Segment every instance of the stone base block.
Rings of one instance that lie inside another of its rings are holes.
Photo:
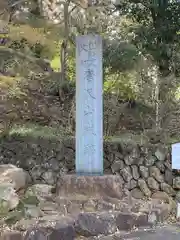
[[[105,197],[116,198],[120,199],[125,198],[126,194],[123,188],[123,184],[122,179],[120,176],[115,175],[93,176],[84,176],[70,175],[66,175],[59,179],[58,183],[57,181],[56,192],[61,197],[65,196],[74,195],[84,195],[88,197],[100,198]]]

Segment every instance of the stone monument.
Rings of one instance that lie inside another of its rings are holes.
[[[103,175],[103,106],[102,95],[103,91],[102,84],[102,38],[98,35],[89,34],[91,35],[79,36],[76,39],[76,171],[77,175]]]

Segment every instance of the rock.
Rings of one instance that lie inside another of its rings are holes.
[[[136,199],[143,199],[145,196],[143,192],[138,188],[134,188],[134,189],[130,191],[132,192],[130,192],[132,197]]]
[[[173,201],[175,200],[171,197],[169,197],[169,206],[168,206],[170,213],[177,214],[177,205],[176,201]]]
[[[33,187],[29,187],[25,193],[23,198],[22,199],[22,203],[23,203],[22,207],[24,211],[26,218],[35,218],[42,217],[44,215],[39,206],[39,204],[42,199],[41,197],[38,196],[37,198],[36,193]],[[38,200],[38,197],[40,198]]]
[[[123,161],[124,160],[117,160],[119,161],[115,161],[112,165],[111,168],[113,173],[118,172],[122,169],[123,169],[125,165]]]
[[[46,201],[53,198],[52,191],[54,187],[52,185],[44,184],[36,184],[32,186],[27,189],[26,194],[28,194],[36,196],[39,201],[42,200],[46,200]]]
[[[148,178],[149,176],[149,169],[146,167],[142,165],[142,166],[139,167],[140,175],[142,178]]]
[[[146,158],[145,157],[145,162],[144,160],[145,166],[147,166],[148,167],[153,165],[155,163],[156,159],[154,156],[150,155]]]
[[[76,233],[74,228],[72,224],[71,226],[70,224],[68,225],[62,225],[61,227],[61,225],[52,231],[46,239],[51,240],[55,240],[59,239],[66,240],[72,240],[76,239]],[[40,240],[42,239],[37,239]]]
[[[153,177],[149,177],[147,180],[147,183],[149,187],[151,190],[155,190],[158,191],[159,189],[159,184]]]
[[[14,231],[7,231],[2,233],[1,232],[0,239],[3,240],[23,240],[24,239],[22,234],[20,232]]]
[[[109,153],[105,156],[104,160],[105,158],[106,165],[104,164],[106,166],[110,165],[109,166],[114,162],[115,162],[116,158],[115,160],[115,153],[111,152],[107,152]]]
[[[25,217],[28,218],[38,218],[43,216],[44,215],[40,208],[36,206],[32,205],[30,205],[26,204],[25,206],[24,204],[24,209]]]
[[[112,172],[111,168],[106,168],[108,169],[104,169],[104,173],[106,174],[110,174],[108,175],[112,174]],[[119,173],[115,173],[118,175],[119,175]]]
[[[36,227],[37,228],[31,228],[26,231],[24,238],[24,240],[46,240],[48,235],[48,231],[44,228],[40,228]]]
[[[146,214],[140,213],[142,214],[130,213],[119,213],[116,219],[116,224],[119,231],[127,231],[133,229],[134,227],[139,228],[137,227],[149,226],[148,219],[148,215]]]
[[[177,200],[180,204],[180,192],[179,190],[176,194],[176,198],[175,196],[176,202]]]
[[[172,166],[169,160],[166,160],[164,163],[165,167],[170,170],[172,171]]]
[[[0,165],[0,184],[5,183],[9,183],[13,184],[13,188],[16,190],[22,189],[26,187],[28,180],[29,182],[28,175],[22,168],[17,168],[16,166],[9,164],[3,164],[5,165]]]
[[[169,203],[170,201],[169,195],[165,192],[159,191],[154,193],[153,193],[151,197],[153,198],[151,199],[157,199],[161,200],[165,203]]]
[[[155,223],[159,222],[164,223],[162,222],[166,221],[170,214],[170,209],[168,204],[157,204],[152,210],[150,215],[155,215],[156,217]]]
[[[158,182],[162,183],[164,180],[163,176],[161,175],[160,171],[156,166],[152,166],[152,168],[151,166],[149,172],[150,170],[150,176],[155,178]]]
[[[165,182],[170,185],[174,184],[173,183],[172,170],[166,169],[165,172]]]
[[[115,161],[122,160],[123,160],[124,157],[122,153],[118,151],[116,151],[115,154]]]
[[[156,158],[160,161],[164,161],[166,158],[166,151],[167,150],[163,149],[158,148],[155,153]]]
[[[173,188],[178,189],[180,189],[180,177],[175,177],[173,180]]]
[[[110,167],[111,167],[111,163],[108,159],[104,159],[104,168],[107,169]]]
[[[133,165],[131,166],[132,174],[133,178],[136,180],[138,180],[140,176],[138,169],[139,168],[135,165]]]
[[[75,223],[75,231],[79,234],[86,237],[96,236],[101,234],[106,235],[114,233],[116,230],[115,219],[113,215],[106,213],[80,213]]]
[[[82,204],[81,204],[77,202],[69,202],[65,207],[67,211],[67,213],[78,214],[82,211]],[[93,210],[90,211],[90,207],[89,210],[91,213],[92,211]]]
[[[131,168],[128,166],[125,167],[125,168],[120,171],[120,173],[123,178],[125,182],[129,182],[132,178]]]
[[[173,188],[169,185],[166,183],[161,183],[160,185],[160,189],[165,192],[169,195],[171,196],[175,196],[175,192]]]
[[[131,152],[131,154],[134,159],[138,159],[140,156],[140,150],[137,146],[133,148]]]
[[[156,163],[155,164],[158,169],[163,173],[165,172],[165,167],[164,163],[160,161],[156,161]]]
[[[131,190],[137,187],[137,181],[133,179],[131,179],[130,182],[127,183],[123,186],[129,190]]]
[[[116,206],[115,204],[101,200],[100,200],[97,205],[97,206],[94,206],[93,211],[95,211],[96,207],[97,207],[97,210],[100,211],[115,210]],[[85,204],[84,208],[86,206]],[[90,212],[89,210],[88,212]]]
[[[42,175],[42,179],[43,179],[45,183],[52,185],[55,184],[56,180],[55,181],[56,177],[57,174],[51,170],[47,170],[49,171],[45,171]]]
[[[151,196],[151,192],[148,187],[144,179],[139,179],[138,181],[138,185],[140,189],[144,194],[145,196],[150,197]]]
[[[134,161],[134,159],[132,155],[126,155],[124,158],[125,164],[128,165],[132,165]]]
[[[36,224],[35,225],[36,221],[32,222],[32,224],[24,223],[25,224],[25,228],[27,228],[23,239],[26,240],[54,240],[58,239],[69,240],[74,240],[76,235],[74,227],[73,228],[74,221],[72,218],[62,217],[61,216],[58,220],[50,217],[48,222],[48,218],[42,218],[45,224],[38,226],[40,224]],[[27,226],[30,225],[31,227]]]
[[[4,184],[0,184],[0,212],[2,213],[10,211],[8,210],[12,210],[14,209],[18,206],[19,202],[19,198],[15,191],[13,187],[13,185],[9,184],[8,184],[2,183]]]

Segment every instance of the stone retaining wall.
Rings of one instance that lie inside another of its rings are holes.
[[[178,199],[180,199],[180,177],[178,177],[177,173],[172,172],[170,156],[170,151],[167,146],[157,145],[141,146],[132,142],[104,142],[104,170],[105,174],[118,174],[121,178],[125,188],[131,192],[135,198],[151,197],[153,193],[161,191],[165,192],[169,195]],[[74,173],[75,153],[74,139],[61,141],[54,140],[36,139],[21,137],[13,137],[4,139],[0,142],[0,164],[5,163],[10,163],[23,168],[29,172],[34,182],[42,182],[55,185],[60,175],[65,174],[70,174]]]

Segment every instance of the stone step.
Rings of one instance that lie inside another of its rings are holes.
[[[93,237],[101,235],[108,236],[119,232],[132,230],[136,228],[145,228],[154,226],[158,223],[167,220],[169,213],[163,209],[155,209],[145,213],[141,212],[136,213],[130,212],[111,211],[93,212],[82,212],[75,214],[67,214],[65,217],[60,214],[54,215],[47,215],[37,219],[23,220],[14,225],[10,233],[3,233],[6,237],[0,237],[1,240],[9,239],[16,240],[22,239],[27,240],[55,240],[59,239],[68,240],[72,240],[76,238],[85,237]],[[14,237],[8,238],[8,234],[12,235],[13,230],[15,232],[15,236],[23,236],[18,238]]]

